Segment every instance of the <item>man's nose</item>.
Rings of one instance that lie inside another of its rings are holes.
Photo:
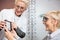
[[[18,8],[18,12],[19,11],[22,9]]]

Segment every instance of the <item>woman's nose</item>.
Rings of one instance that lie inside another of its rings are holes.
[[[45,24],[44,20],[43,23],[44,24]]]

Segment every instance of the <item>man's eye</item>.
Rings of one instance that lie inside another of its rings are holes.
[[[24,7],[21,7],[21,9],[24,9]]]
[[[20,7],[18,6],[17,6],[18,8]]]

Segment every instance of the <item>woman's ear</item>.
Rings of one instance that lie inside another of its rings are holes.
[[[53,21],[54,26],[55,25],[59,24],[58,23],[58,22],[55,18]]]

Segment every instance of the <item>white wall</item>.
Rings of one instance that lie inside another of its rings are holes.
[[[35,29],[37,30],[35,30],[36,32],[35,36],[36,35],[35,39],[40,40],[41,40],[45,37],[43,36],[46,36],[47,32],[46,33],[45,28],[42,22],[42,17],[41,19],[40,15],[46,13],[47,11],[56,10],[60,10],[60,0],[36,0],[36,25]]]

